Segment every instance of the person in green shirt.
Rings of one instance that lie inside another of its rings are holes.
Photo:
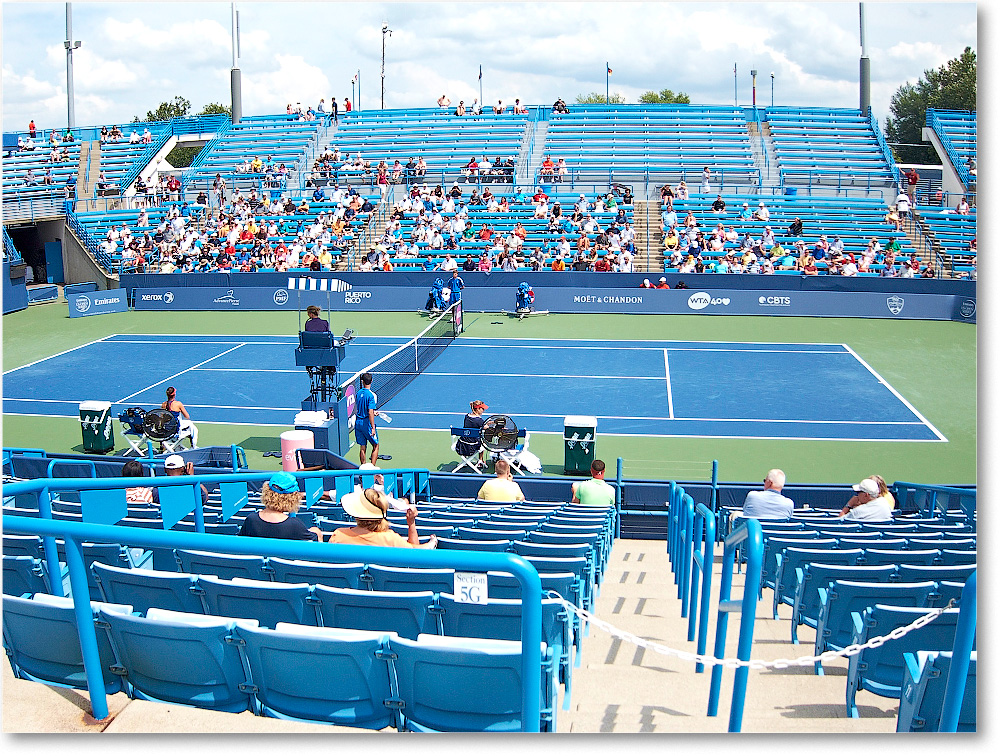
[[[596,459],[592,462],[590,470],[592,478],[582,481],[574,482],[572,486],[573,494],[572,502],[581,504],[585,506],[604,507],[613,506],[615,501],[615,489],[604,480],[606,466],[602,460]]]

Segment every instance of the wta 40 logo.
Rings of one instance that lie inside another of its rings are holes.
[[[708,292],[697,292],[690,295],[687,304],[690,309],[695,310],[702,310],[710,306],[728,306],[731,301],[729,297],[712,297]]]

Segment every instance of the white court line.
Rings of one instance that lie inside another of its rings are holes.
[[[672,396],[672,391],[668,357],[668,349],[664,348],[663,353],[666,385],[668,405],[668,415],[672,420],[674,417],[674,412]]]
[[[508,349],[567,350],[616,351],[628,351],[632,352],[643,351],[660,351],[664,347],[644,346],[610,346],[606,345],[588,346],[551,346],[513,344],[506,347]],[[674,351],[737,352],[768,354],[775,353],[804,354],[808,355],[819,354],[846,354],[839,350],[804,350],[770,349],[707,348],[693,347],[666,347]],[[493,346],[481,344],[463,344],[456,341],[449,344],[447,348],[493,349]]]
[[[616,420],[634,420],[667,421],[740,423],[809,424],[854,425],[916,426],[924,423],[913,421],[872,421],[850,420],[820,420],[733,418],[664,417],[648,416],[605,416],[597,415],[597,419]],[[459,412],[406,410],[392,409],[391,414],[450,416],[460,416]],[[511,416],[552,419],[564,418],[564,415],[538,414],[515,412],[510,412]]]
[[[243,372],[266,373],[282,373],[305,374],[305,368],[300,368],[296,370],[290,369],[274,369],[252,368],[191,368],[190,372]]]
[[[839,343],[813,342],[758,342],[752,341],[734,342],[717,340],[685,339],[687,340],[677,339],[656,341],[647,339],[635,340],[640,343],[659,343],[666,344],[689,343],[752,345],[764,345],[781,346],[793,343],[802,344],[807,343],[814,346],[844,347]],[[572,340],[568,339],[555,339],[540,337],[526,337],[522,338],[481,336],[483,337],[465,337],[471,340],[496,341],[506,341],[510,342],[519,341],[557,341],[606,343],[591,339]],[[619,340],[614,343],[626,344],[631,342],[625,340]],[[459,337],[458,341],[461,341],[463,337]]]
[[[593,379],[600,380],[626,380],[659,381],[663,378],[655,376],[594,375],[568,374],[548,374],[540,376],[536,373],[527,374],[497,373],[476,373],[442,372],[428,370],[416,374],[420,376],[461,377],[470,377],[479,378],[487,376],[491,378],[559,378],[589,380]]]
[[[7,375],[15,372],[41,363],[53,358],[64,355],[77,350],[99,343],[107,341],[108,337],[94,340],[86,343],[34,361],[10,370],[4,372],[3,375]]]
[[[137,391],[113,403],[123,403],[135,396],[171,380],[187,372],[238,349],[246,344],[238,344],[232,348],[205,360],[189,368],[180,371],[164,379]]]
[[[892,386],[883,378],[863,359],[848,345],[844,344],[844,348],[863,366],[900,401],[925,425],[943,442],[947,442],[948,439],[941,434],[936,427],[932,424],[908,401]]]

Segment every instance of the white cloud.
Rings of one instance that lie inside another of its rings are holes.
[[[321,97],[329,98],[330,84],[328,78],[319,67],[309,63],[300,55],[286,55],[278,54],[273,57],[277,67],[269,71],[259,73],[243,71],[241,77],[242,81],[243,107],[245,113],[271,113],[284,112],[287,104],[301,102],[304,106],[315,105]]]

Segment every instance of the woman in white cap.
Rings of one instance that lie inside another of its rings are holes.
[[[303,521],[293,516],[301,504],[302,495],[298,487],[298,482],[294,475],[288,472],[280,472],[272,476],[262,487],[261,500],[265,509],[248,514],[241,526],[239,535],[244,536],[298,540],[322,540],[323,532],[317,527],[308,528]]]
[[[389,527],[387,516],[390,504],[385,494],[372,487],[346,494],[341,499],[341,505],[347,514],[356,519],[356,526],[336,529],[329,538],[329,542],[353,545],[386,546],[434,549],[437,545],[437,537],[432,534],[426,543],[420,543],[415,524],[416,509],[411,507],[405,511],[409,536],[405,539]]]

